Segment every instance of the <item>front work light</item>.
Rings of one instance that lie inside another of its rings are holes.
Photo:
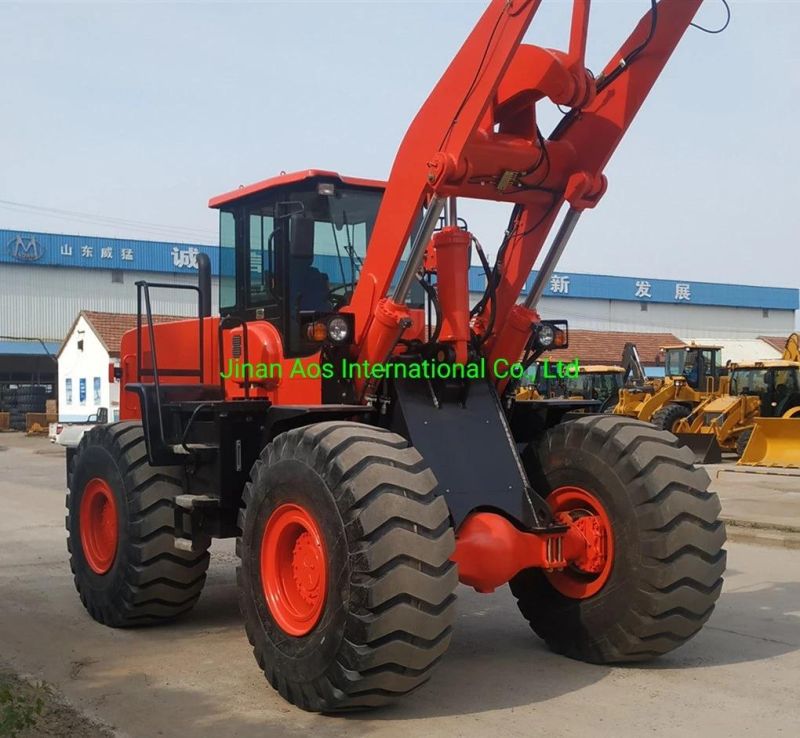
[[[533,328],[533,341],[534,349],[538,351],[565,348],[568,346],[568,325],[567,321],[560,320],[558,321],[543,321],[537,324]]]
[[[337,316],[330,319],[327,326],[329,340],[335,343],[344,343],[350,338],[350,325],[347,320],[340,316]]]
[[[301,324],[301,335],[305,335],[306,339],[315,343],[327,343],[337,345],[349,344],[353,340],[355,324],[353,315],[349,313],[340,314],[336,313],[323,314],[310,312],[300,316]]]
[[[537,340],[541,348],[551,348],[555,342],[555,330],[553,326],[545,324],[540,326],[537,335]]]

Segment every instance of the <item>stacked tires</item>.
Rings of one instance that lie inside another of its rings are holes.
[[[11,404],[15,401],[17,389],[13,388],[13,389],[5,385],[0,385],[0,412],[9,412],[11,408]]]
[[[46,409],[46,402],[48,391],[47,386],[37,385],[24,385],[16,388],[3,388],[0,397],[0,410],[10,413],[10,427],[17,430],[26,430],[26,414],[31,413],[44,413]]]

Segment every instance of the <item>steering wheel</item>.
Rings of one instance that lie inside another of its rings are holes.
[[[349,289],[350,285],[346,284],[340,284],[328,290],[326,297],[326,299],[332,306],[334,310],[338,309],[343,306],[348,304],[350,295],[347,293]],[[344,294],[339,294],[337,293],[344,291]]]

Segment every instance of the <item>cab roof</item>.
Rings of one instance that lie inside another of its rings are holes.
[[[616,365],[579,365],[579,374],[623,373],[626,371],[623,367]],[[537,365],[541,366],[545,361],[554,362],[558,360],[549,357],[546,359],[541,359],[537,361]]]
[[[800,368],[800,362],[781,359],[770,359],[768,360],[761,360],[753,362],[745,362],[735,363],[730,366],[731,371],[773,368]]]
[[[286,185],[294,184],[308,180],[320,178],[329,180],[334,178],[342,183],[353,186],[384,190],[386,186],[385,181],[343,176],[333,171],[310,169],[289,173],[282,173],[275,177],[270,178],[248,185],[243,185],[232,191],[213,197],[209,201],[209,208],[218,208],[226,204],[267,190]]]
[[[680,349],[688,351],[693,350],[722,350],[722,346],[710,344],[704,344],[688,343],[690,344],[670,345],[661,346],[662,351]]]

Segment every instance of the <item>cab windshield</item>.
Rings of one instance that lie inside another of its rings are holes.
[[[685,370],[691,370],[694,365],[694,354],[686,351],[685,349],[680,348],[678,349],[670,349],[666,351],[665,364],[665,372],[666,376],[679,376],[683,375]]]
[[[763,368],[752,368],[750,369],[737,369],[731,372],[731,394],[736,395],[762,395],[768,390],[768,370]]]
[[[251,206],[246,214],[246,302],[249,307],[285,301],[290,313],[300,311],[329,312],[347,304],[358,281],[368,242],[381,200],[381,192],[340,188],[331,188],[289,193],[256,206]]]
[[[731,374],[731,393],[737,395],[763,395],[774,390],[780,396],[798,392],[798,370],[794,367],[762,368],[745,368],[733,370]]]
[[[307,340],[304,328],[316,313],[332,313],[349,304],[361,273],[383,194],[381,189],[314,180],[306,180],[293,185],[281,187],[235,201],[220,211],[220,314],[248,320],[269,320],[281,330],[287,357],[308,355],[320,349],[318,343]],[[421,301],[419,288],[409,295],[408,302],[416,308]]]
[[[624,374],[615,372],[613,373],[585,373],[573,378],[567,378],[565,382],[568,395],[579,395],[586,399],[593,399],[605,401],[611,397],[616,397],[623,383],[622,378]]]
[[[705,385],[709,377],[717,379],[720,363],[720,348],[707,348],[691,347],[686,348],[667,349],[665,359],[665,374],[669,377],[685,377],[688,384],[695,389]]]

